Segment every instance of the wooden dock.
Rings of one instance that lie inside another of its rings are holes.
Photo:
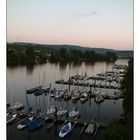
[[[27,94],[31,94],[37,91],[38,89],[42,89],[42,86],[38,86],[27,90],[26,91]]]
[[[84,124],[88,124],[87,125],[91,123],[93,123],[89,120],[84,120],[76,118],[60,117],[59,118],[58,117],[56,121],[55,118],[52,116],[45,116],[47,117],[49,121],[54,122],[61,123],[68,122],[75,123],[76,121],[76,125],[81,126],[83,126]],[[95,123],[101,127],[107,127],[107,124],[99,122],[97,122]]]
[[[72,82],[74,83],[65,81],[59,80],[55,81],[56,84],[60,84],[72,86],[72,85],[79,86],[90,87],[101,88],[114,89],[119,89],[121,88],[116,86],[110,85],[111,86],[107,85],[97,85],[94,83],[95,84],[85,83]]]

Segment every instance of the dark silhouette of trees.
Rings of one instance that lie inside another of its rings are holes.
[[[85,62],[89,63],[93,63],[96,61],[114,61],[116,60],[116,56],[115,53],[111,52],[107,52],[106,54],[98,54],[94,51],[92,50],[82,51],[75,49],[68,49],[64,48],[56,49],[48,49],[40,47],[40,48],[36,46],[37,47],[33,47],[31,44],[27,45],[28,44],[24,45],[18,46],[18,44],[8,44],[7,47],[7,65],[21,65],[30,64],[41,63],[45,63],[48,59],[48,61],[56,63],[60,62],[61,63],[65,63],[65,64],[69,62],[79,63],[84,61]]]
[[[123,92],[124,97],[123,104],[124,111],[123,118],[122,118],[119,120],[113,122],[109,124],[107,128],[104,130],[102,134],[99,138],[99,140],[107,140],[111,139],[116,140],[133,140],[133,62],[132,58],[129,62],[129,66],[125,74],[125,76],[121,84],[121,88]]]

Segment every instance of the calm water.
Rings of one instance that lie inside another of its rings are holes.
[[[9,66],[7,69],[7,100],[8,100],[13,103],[17,101],[24,103],[26,109],[27,106],[25,90],[36,86],[41,85],[49,86],[50,82],[53,88],[61,89],[61,85],[59,85],[55,84],[55,80],[62,79],[63,79],[67,80],[69,76],[85,73],[86,72],[88,76],[95,76],[96,74],[112,70],[112,63],[108,64],[104,62],[97,62],[93,65],[83,63],[79,65],[69,64],[68,64],[64,66],[60,66],[59,64],[55,64],[47,63],[42,65],[38,65],[33,67],[26,67],[26,66],[10,68]],[[66,102],[62,100],[57,100],[51,99],[48,106],[48,104],[48,96],[41,96],[37,98],[37,105],[36,102],[36,97],[32,94],[33,95],[28,95],[28,99],[30,104],[33,108],[33,111],[36,112],[36,105],[40,106],[43,113],[44,112],[46,111],[47,107],[51,105],[54,105],[58,107],[62,106],[67,108],[69,112],[73,107],[77,107],[81,114],[81,118],[85,120],[92,120],[94,112],[95,114],[96,112],[96,121],[103,122],[107,123],[113,121],[114,119],[118,119],[123,112],[122,103],[122,99],[116,100],[106,100],[102,103],[100,105],[95,103],[93,99],[89,100],[85,103],[80,103],[82,102],[78,101],[74,103],[70,101]],[[22,131],[18,131],[16,128],[16,124],[14,124],[10,126],[7,126],[7,139],[10,140],[29,140],[44,140],[48,139],[50,140],[59,139],[58,136],[58,129],[60,125],[54,128],[49,132],[48,133],[46,129],[48,125],[49,124],[47,124],[40,129],[34,132],[30,133],[26,131],[26,129]],[[73,132],[72,135],[66,137],[65,139],[80,139],[80,127],[76,127]],[[114,90],[108,89],[99,89],[104,93],[113,94]],[[128,60],[119,59],[114,63],[121,64],[127,64]],[[85,134],[84,134],[81,139],[92,139],[90,135],[90,137]],[[79,87],[73,86],[72,85],[71,90],[77,90],[78,88]],[[69,87],[65,85],[66,86],[62,86],[62,89],[66,89]],[[88,90],[88,88],[82,87],[79,88]]]

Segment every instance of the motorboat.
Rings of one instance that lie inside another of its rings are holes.
[[[72,125],[70,121],[69,123],[65,124],[62,128],[59,133],[59,137],[64,137],[71,131],[72,127]]]
[[[87,134],[93,134],[96,128],[96,126],[95,122],[91,123],[87,126],[87,127],[85,131]]]

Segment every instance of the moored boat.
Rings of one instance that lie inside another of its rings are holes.
[[[86,102],[84,101],[88,100],[88,97],[87,93],[86,93],[82,94],[82,96],[80,97],[80,101],[82,102]]]
[[[71,131],[72,127],[71,122],[70,122],[66,124],[62,127],[62,128],[59,133],[59,137],[64,137]]]
[[[69,91],[65,92],[65,94],[63,96],[64,100],[69,100],[71,98],[71,94],[70,91]]]
[[[17,129],[21,129],[20,130],[26,127],[33,121],[34,117],[32,116],[28,116],[28,117],[20,121],[17,126]]]
[[[46,114],[50,116],[54,115],[55,111],[56,111],[55,106],[50,106],[50,108],[48,109]]]
[[[45,120],[46,119],[40,116],[38,116],[35,120],[31,121],[31,122],[27,127],[28,131],[32,131],[38,128],[44,123]]]
[[[68,117],[71,118],[75,118],[79,116],[80,114],[80,112],[75,110],[75,108],[73,108],[72,111],[69,112]]]
[[[97,96],[96,94],[95,101],[98,103],[100,103],[104,101],[104,96],[102,94],[98,94]]]
[[[85,131],[86,133],[91,135],[92,134],[95,132],[96,126],[95,120],[96,116],[94,113],[93,119],[90,124],[89,123]]]
[[[16,113],[11,113],[13,114],[8,114],[7,117],[7,124],[12,122],[16,119],[17,115]]]
[[[92,123],[88,125],[86,131],[84,131],[88,134],[93,134],[93,132],[94,132],[96,127],[95,123]]]
[[[60,117],[64,116],[69,112],[65,109],[59,108],[61,109],[57,112],[57,116]]]
[[[59,98],[63,97],[64,93],[64,91],[57,91],[55,97],[55,99],[59,99]]]
[[[10,109],[15,110],[20,110],[24,108],[24,104],[23,104],[19,102],[14,103],[16,104],[11,105]]]
[[[79,99],[81,97],[81,93],[79,92],[74,92],[71,97],[72,102],[73,101]]]
[[[42,88],[38,89],[34,92],[35,97],[36,96],[39,96],[43,94],[44,92]]]
[[[54,89],[50,91],[50,97],[55,97],[56,93],[56,89]]]

